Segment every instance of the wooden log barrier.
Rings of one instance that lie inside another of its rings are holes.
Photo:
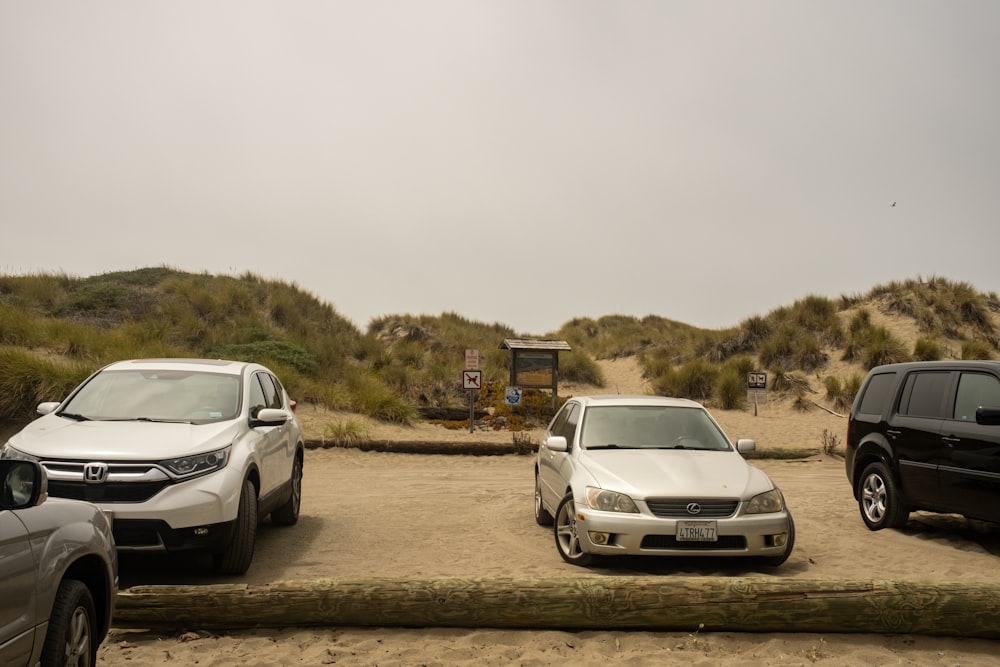
[[[617,629],[687,631],[889,633],[988,638],[1000,638],[1000,584],[964,582],[939,583],[876,580],[868,581],[652,576],[622,577],[585,576],[569,578],[474,578],[322,580],[277,582],[265,585],[139,586],[120,592],[114,619],[114,627],[156,629],[234,629],[255,627],[330,626],[473,627],[553,629]]]

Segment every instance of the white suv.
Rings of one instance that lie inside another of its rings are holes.
[[[38,460],[47,471],[50,495],[90,501],[114,516],[114,538],[119,551],[165,551],[198,550],[212,553],[215,570],[225,574],[242,574],[251,566],[258,522],[270,514],[273,524],[296,524],[300,509],[304,451],[303,435],[294,414],[295,405],[273,373],[260,364],[219,360],[183,359],[149,359],[116,362],[96,372],[61,403],[43,403],[38,406],[40,417],[8,440],[0,458]]]

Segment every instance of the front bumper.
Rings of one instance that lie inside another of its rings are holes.
[[[792,521],[787,511],[715,519],[717,541],[678,541],[676,535],[678,520],[654,517],[643,514],[631,514],[596,511],[578,504],[576,508],[577,518],[577,532],[583,552],[601,555],[767,557],[781,556],[788,550],[788,541],[792,539]]]

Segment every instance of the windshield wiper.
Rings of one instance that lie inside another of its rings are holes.
[[[610,443],[602,445],[587,446],[586,449],[590,450],[609,449],[631,449],[632,447],[621,446],[615,443]]]
[[[65,412],[61,412],[57,415],[78,421],[82,422],[91,420],[90,418],[80,414]]]
[[[192,424],[192,420],[178,419],[155,418],[147,417],[134,417],[130,418],[110,419],[105,421],[120,422],[127,422],[131,421],[157,423],[177,423]]]

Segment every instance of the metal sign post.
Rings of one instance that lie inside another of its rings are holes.
[[[479,370],[465,370],[462,375],[463,389],[468,392],[469,400],[469,430],[471,434],[474,429],[474,409],[475,391],[481,389],[482,383],[482,372]]]
[[[758,416],[758,401],[766,402],[766,394],[767,374],[763,372],[751,372],[747,374],[748,401],[752,397],[754,405],[754,416]]]

